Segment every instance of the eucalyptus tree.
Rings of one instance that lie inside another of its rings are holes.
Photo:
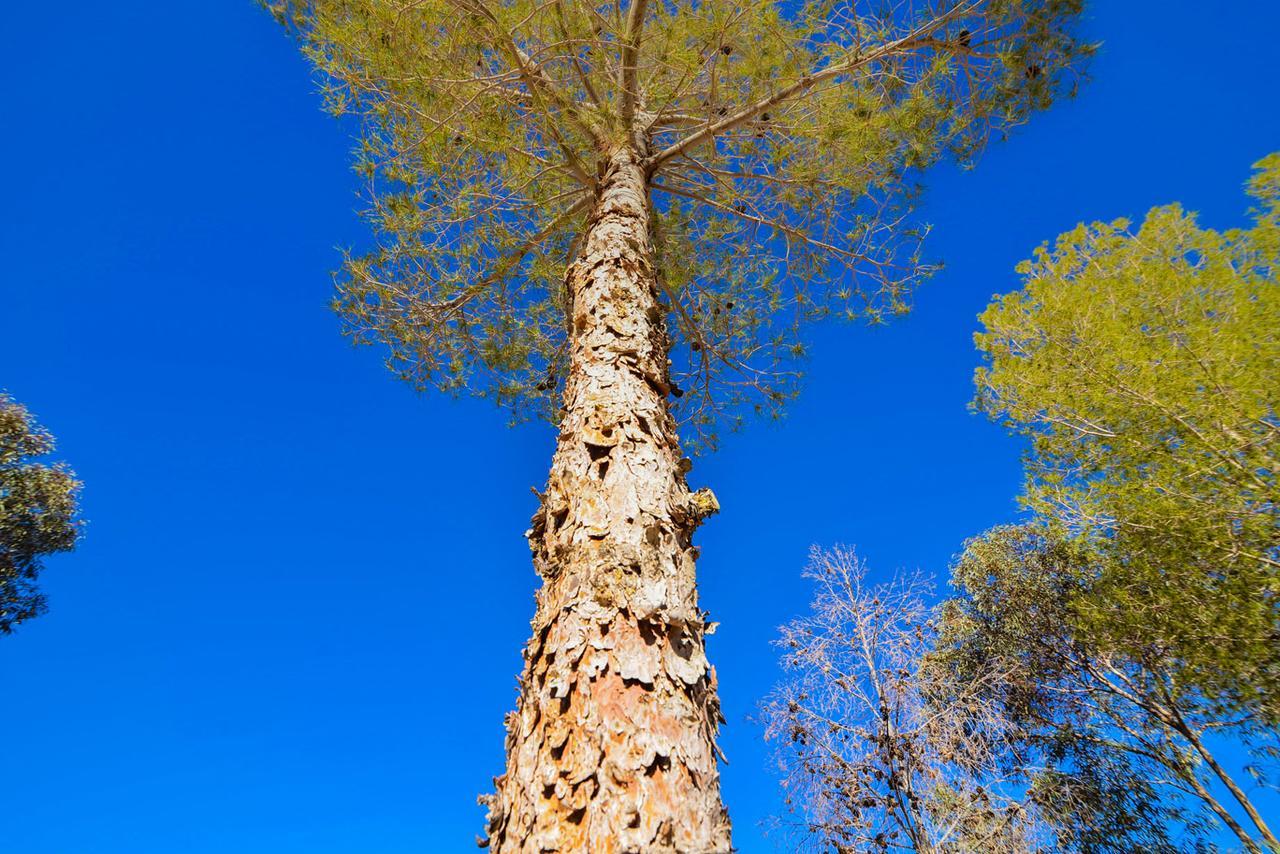
[[[1031,801],[1055,832],[1059,849],[1085,852],[1202,850],[1217,823],[1238,838],[1242,850],[1258,854],[1280,847],[1254,791],[1240,777],[1238,756],[1251,753],[1246,771],[1265,787],[1280,755],[1275,729],[1245,714],[1229,712],[1178,672],[1176,657],[1158,642],[1144,645],[1135,637],[1120,645],[1097,627],[1089,610],[1098,585],[1105,582],[1109,555],[1092,542],[1066,539],[1053,525],[999,526],[966,543],[950,579],[958,594],[942,605],[935,644],[927,658],[935,686],[955,686],[939,695],[946,707],[950,695],[968,704],[976,696],[993,705],[1009,736],[1003,743],[1014,763],[1024,767]],[[975,681],[975,677],[995,672],[1000,678]],[[1227,738],[1236,739],[1235,749],[1222,750]]]
[[[5,394],[0,393],[0,634],[10,634],[19,623],[45,612],[46,601],[37,584],[44,556],[73,549],[79,533],[79,524],[76,519],[80,484],[66,466],[43,460],[55,449],[52,436],[38,425],[27,409]]]
[[[911,285],[929,272],[910,213],[918,170],[948,155],[967,161],[988,141],[1074,87],[1086,46],[1072,34],[1082,0],[911,0],[864,2],[731,0],[589,3],[571,0],[267,0],[315,65],[329,110],[360,122],[354,166],[367,183],[367,216],[378,238],[370,250],[345,259],[335,304],[354,340],[384,345],[388,367],[416,387],[476,393],[510,405],[519,417],[548,416],[560,429],[549,480],[527,536],[542,579],[517,709],[508,717],[507,766],[489,803],[487,843],[501,851],[594,850],[729,851],[731,826],[721,803],[714,739],[721,717],[694,586],[694,529],[718,505],[709,490],[689,491],[676,423],[699,445],[753,411],[774,415],[795,390],[802,322],[827,316],[880,320],[907,311]]]

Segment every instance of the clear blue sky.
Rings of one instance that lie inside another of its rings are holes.
[[[552,433],[538,424],[509,430],[502,413],[479,402],[417,396],[382,369],[375,352],[348,347],[327,307],[337,247],[362,241],[345,129],[321,113],[310,73],[293,45],[250,0],[198,3],[10,3],[2,26],[5,188],[0,195],[0,384],[39,414],[85,482],[86,537],[78,553],[51,560],[44,578],[52,612],[0,641],[3,848],[16,854],[386,854],[469,851],[483,820],[474,798],[502,768],[502,716],[511,706],[536,585],[523,532],[550,457]],[[711,642],[726,711],[724,791],[744,853],[773,850],[758,826],[779,800],[751,711],[778,676],[769,644],[777,626],[805,609],[809,591],[798,575],[810,543],[855,543],[881,573],[908,566],[941,572],[964,538],[1016,515],[1019,444],[968,411],[975,317],[993,294],[1016,287],[1012,267],[1036,245],[1084,219],[1139,216],[1151,205],[1179,199],[1215,226],[1241,223],[1249,164],[1280,145],[1275,42],[1280,3],[1135,0],[1095,4],[1088,30],[1104,43],[1090,87],[990,151],[974,172],[944,167],[932,173],[926,213],[936,227],[930,247],[949,267],[918,295],[916,313],[888,329],[818,329],[806,390],[782,425],[753,425],[695,468],[692,483],[714,488],[725,510],[700,531],[702,602],[723,625]]]

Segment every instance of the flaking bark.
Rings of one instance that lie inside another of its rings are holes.
[[[570,370],[565,389],[565,407],[547,489],[528,535],[536,569],[543,578],[516,711],[507,716],[507,768],[489,797],[488,847],[499,852],[677,852],[696,854],[730,851],[730,823],[720,798],[715,738],[721,717],[714,672],[704,654],[705,619],[697,604],[692,536],[701,519],[718,508],[710,491],[689,492],[669,404],[668,342],[649,232],[649,202],[641,151],[625,147],[609,156],[581,251],[566,273],[571,330]]]

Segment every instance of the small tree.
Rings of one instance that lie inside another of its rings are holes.
[[[1260,812],[1213,750],[1228,735],[1242,736],[1262,762],[1275,761],[1276,733],[1245,716],[1229,716],[1176,674],[1166,651],[1157,646],[1139,650],[1131,643],[1119,649],[1094,631],[1087,610],[1095,586],[1105,575],[1105,557],[1086,543],[1070,543],[1039,527],[999,527],[968,543],[952,574],[959,595],[945,603],[936,647],[928,660],[940,687],[952,681],[966,700],[975,675],[998,671],[1004,678],[982,683],[982,694],[1010,724],[1019,763],[1030,759],[1042,767],[1030,780],[1032,797],[1057,830],[1063,847],[1087,852],[1184,850],[1203,837],[1206,809],[1256,854],[1280,847]],[[1213,791],[1219,785],[1238,803],[1252,829],[1239,823]]]
[[[79,483],[65,465],[44,463],[39,460],[54,451],[54,438],[37,424],[27,410],[7,395],[0,393],[0,634],[9,634],[20,623],[46,611],[46,600],[36,585],[44,556],[72,549],[78,537],[79,525],[76,520]]]
[[[815,548],[805,574],[817,587],[810,614],[784,627],[779,644],[788,678],[763,705],[767,739],[775,742],[789,806],[804,817],[797,834],[801,847],[824,853],[902,850],[921,852],[1016,852],[1035,848],[1039,828],[1018,787],[1026,769],[1008,761],[1014,750],[1001,708],[991,699],[1006,676],[997,670],[966,672],[963,686],[950,671],[944,684],[936,681],[943,671],[925,665],[935,640],[929,584],[919,576],[900,577],[887,584],[868,586],[866,565],[842,547],[823,552]]]
[[[690,492],[676,431],[677,415],[700,440],[753,409],[774,413],[793,391],[800,322],[830,315],[882,319],[907,310],[910,285],[929,272],[908,214],[918,171],[949,153],[968,161],[985,143],[1075,86],[1074,64],[1087,50],[1070,35],[1082,0],[911,0],[891,4],[717,0],[593,4],[570,0],[267,0],[303,41],[334,114],[355,113],[362,126],[355,167],[367,181],[370,221],[379,237],[371,252],[346,259],[336,305],[354,339],[383,343],[390,368],[415,386],[473,391],[557,422],[560,434],[548,484],[528,535],[543,580],[516,713],[508,718],[507,767],[491,799],[486,843],[501,851],[582,850],[726,852],[731,829],[720,799],[714,738],[720,719],[714,674],[704,655],[705,619],[696,602],[694,529],[717,505],[709,491]]]

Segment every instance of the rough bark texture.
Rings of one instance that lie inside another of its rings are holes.
[[[609,158],[582,249],[565,276],[571,303],[571,364],[565,391],[565,409],[546,493],[528,534],[536,569],[543,578],[516,711],[508,715],[507,766],[494,794],[481,799],[489,806],[488,846],[499,852],[683,852],[705,854],[730,851],[730,823],[720,799],[715,737],[721,718],[714,671],[704,656],[705,615],[697,608],[692,534],[702,518],[719,508],[709,490],[690,493],[668,404],[668,343],[654,270],[645,179],[636,150],[622,149]]]

